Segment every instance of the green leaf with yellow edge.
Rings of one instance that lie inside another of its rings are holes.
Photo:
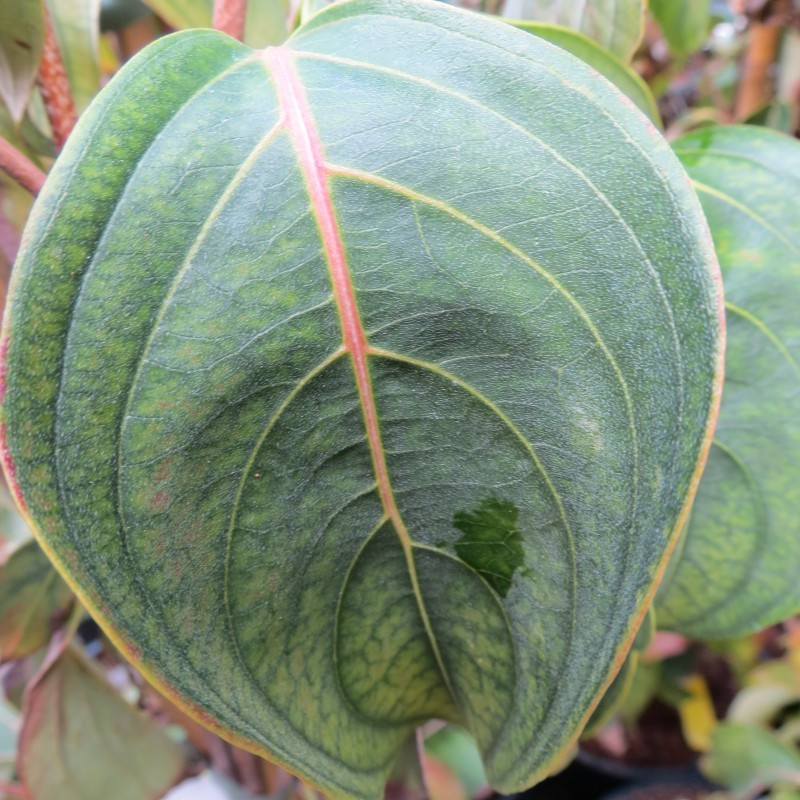
[[[621,668],[595,708],[581,735],[582,739],[589,739],[609,723],[612,719],[622,708],[633,688],[636,674],[640,667],[641,656],[648,646],[655,631],[655,621],[652,606],[648,612],[642,625],[637,633],[630,650]]]
[[[784,135],[752,126],[709,127],[675,141],[675,149],[691,176],[706,213],[722,267],[727,303],[728,338],[725,387],[715,441],[692,512],[679,560],[658,597],[657,614],[660,626],[700,638],[727,638],[752,632],[789,617],[800,609],[800,269],[800,216],[796,200],[800,177],[800,143]]]
[[[4,2],[0,4],[0,101],[4,104],[15,123],[19,123],[24,115],[38,70],[44,44],[44,18],[42,0],[19,0],[19,2]]]
[[[101,77],[99,59],[100,0],[45,0],[58,42],[77,112],[82,112],[99,89]]]
[[[699,49],[707,40],[711,21],[711,0],[649,0],[649,9],[658,23],[672,53],[679,57],[685,57]]]
[[[566,27],[584,34],[625,63],[629,63],[643,37],[646,0],[507,0],[503,10],[506,16]]]
[[[72,601],[72,593],[34,540],[30,540],[14,550],[0,566],[0,661],[5,662],[22,658],[47,645],[54,631],[63,621]]]
[[[564,26],[539,22],[508,20],[514,26],[547,40],[573,54],[595,69],[612,83],[635,103],[651,120],[660,125],[660,116],[656,102],[648,86],[635,71],[615,55],[584,34]]]
[[[5,330],[7,469],[46,549],[122,650],[185,709],[232,740],[276,760],[334,797],[379,798],[397,750],[420,722],[434,717],[462,725],[478,742],[491,783],[508,793],[546,776],[577,737],[595,701],[621,664],[694,487],[719,392],[721,337],[716,262],[697,200],[670,148],[636,109],[578,59],[504,23],[435,3],[356,0],[331,6],[308,22],[285,48],[256,52],[216,32],[187,32],[159,40],[125,66],[83,116],[36,203],[17,265]],[[486,541],[468,561],[457,553],[465,518],[487,501],[501,503],[515,531],[499,589],[485,578],[498,564]]]
[[[103,674],[76,649],[69,647],[52,663],[48,664],[27,690],[23,710],[23,721],[19,736],[18,767],[23,784],[33,800],[89,800],[112,797],[116,800],[153,800],[162,796],[179,778],[185,767],[185,759],[182,748],[174,742],[142,712],[130,706],[108,682]]]

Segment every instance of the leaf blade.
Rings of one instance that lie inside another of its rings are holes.
[[[36,77],[44,45],[44,18],[41,4],[32,0],[27,0],[21,4],[12,6],[6,3],[0,11],[0,98],[6,106],[14,122],[18,124],[24,115]]]
[[[640,0],[546,0],[518,0],[517,3],[506,3],[504,13],[509,16],[563,26],[586,35],[627,64],[631,59],[641,41],[644,31],[645,3]]]
[[[129,800],[150,800],[161,795],[175,783],[184,768],[184,756],[180,747],[174,743],[149,719],[126,703],[88,661],[72,648],[67,648],[53,663],[48,664],[26,691],[19,745],[18,763],[26,789],[38,800],[75,800],[112,795]]]
[[[684,549],[658,599],[658,623],[688,635],[715,638],[747,634],[792,615],[800,606],[796,570],[798,543],[795,484],[800,466],[797,456],[796,389],[800,374],[796,358],[800,341],[793,313],[798,291],[800,256],[798,220],[786,200],[792,195],[800,172],[800,149],[787,136],[743,126],[690,134],[674,144],[693,179],[709,219],[725,278],[728,325],[727,377],[717,437],[685,537]]]
[[[7,661],[20,659],[47,645],[51,636],[68,610],[72,597],[70,590],[63,582],[35,541],[28,541],[13,551],[0,567],[0,660]]]
[[[660,125],[660,116],[656,102],[649,87],[635,71],[616,56],[580,32],[560,25],[539,22],[507,20],[512,24],[521,29],[545,39],[575,55],[597,70],[605,77],[613,83],[641,109],[655,124]]]
[[[136,662],[229,736],[276,759],[336,796],[376,797],[411,723],[376,724],[398,699],[354,679],[343,694],[331,636],[344,578],[370,532],[386,519],[407,529],[419,587],[405,596],[426,601],[418,619],[433,658],[425,679],[440,681],[481,743],[493,782],[508,787],[529,783],[561,754],[625,651],[695,477],[715,400],[719,346],[713,255],[704,244],[702,218],[673,158],[638,114],[575,59],[499,23],[424,3],[399,13],[390,3],[354,3],[323,11],[292,41],[295,64],[324,153],[322,165],[307,124],[285,131],[276,87],[261,58],[211,33],[186,33],[158,43],[131,64],[88,111],[74,142],[97,138],[92,148],[67,147],[33,223],[26,291],[48,291],[30,277],[47,264],[48,226],[72,226],[69,211],[54,222],[45,215],[70,170],[102,170],[106,143],[143,93],[161,117],[132,124],[139,150],[93,209],[92,232],[73,239],[85,271],[60,285],[57,323],[67,343],[49,340],[37,365],[22,358],[26,317],[11,313],[8,363],[13,371],[4,407],[22,491],[58,561]],[[516,568],[505,599],[457,555],[455,518],[491,492],[517,507],[527,572]],[[576,244],[548,254],[541,242],[569,242],[557,200],[528,188],[535,169],[550,169],[591,211],[587,223],[627,266],[625,292],[600,270],[604,300],[579,277],[596,254]],[[671,381],[654,405],[643,384],[662,384],[658,374],[637,374],[630,339],[650,348],[656,340],[634,324],[613,332],[611,297],[651,307],[672,376],[684,373],[675,348],[688,347],[697,385],[684,394]],[[417,58],[445,37],[449,58],[480,65],[497,62],[510,87],[522,69],[529,78],[527,98],[546,104],[551,91],[569,91],[578,103],[546,121],[517,96],[499,102],[469,69],[453,72]],[[636,205],[608,174],[630,175],[631,164],[654,179],[650,192],[682,256],[660,250],[664,229],[640,228]],[[199,47],[207,48],[208,73],[189,76],[168,99],[151,91],[148,65],[171,71]],[[590,115],[618,147],[600,167],[585,136],[577,150],[563,137],[572,113]],[[515,653],[502,652],[495,670],[480,626],[491,603],[512,625]],[[18,426],[31,417],[41,420],[36,446],[55,453],[55,469],[33,483]],[[656,419],[670,429],[670,447],[649,456],[632,434]],[[349,320],[351,353],[362,331],[372,398],[344,348],[342,319]],[[101,552],[76,551],[72,529],[91,523],[104,532]],[[349,269],[359,320],[341,313],[348,276],[330,280],[326,257]],[[605,478],[620,472],[605,505],[585,488],[590,463]],[[599,557],[613,592],[600,591],[613,628],[602,623],[590,564]],[[619,537],[613,548],[598,553],[587,503]],[[456,182],[431,137],[464,148]],[[434,130],[408,119],[408,110],[442,107]],[[655,463],[665,470],[664,503],[650,504]],[[355,593],[343,600],[345,625],[369,606]],[[410,629],[387,630],[371,622],[398,653]],[[532,391],[543,401],[561,385],[568,401],[530,406]],[[125,296],[137,298],[130,313],[103,313]],[[547,430],[569,448],[531,446]],[[554,674],[569,672],[570,696],[555,692]],[[97,486],[91,506],[78,502],[77,487]],[[550,213],[524,224],[518,215],[541,205]],[[384,147],[366,147],[360,137],[379,129]],[[630,513],[631,485],[641,492],[639,518]],[[505,153],[475,155],[501,136]],[[377,650],[372,685],[387,666]],[[87,436],[101,463],[83,458]],[[401,519],[390,513],[387,474]],[[675,429],[678,406],[693,422]],[[333,237],[328,202],[333,209],[342,246]],[[364,422],[370,404],[381,435]],[[471,645],[486,666],[472,670]],[[474,191],[490,192],[493,203],[478,203]],[[394,221],[384,229],[368,224],[371,217]],[[531,731],[530,712],[549,727]],[[486,158],[499,170],[487,184]],[[47,392],[20,391],[41,380]]]
[[[686,57],[702,46],[708,35],[711,17],[711,7],[710,0],[651,0],[649,9],[659,24],[670,49],[676,57]]]

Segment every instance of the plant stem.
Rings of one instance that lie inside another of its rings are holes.
[[[38,194],[46,177],[44,172],[6,140],[0,136],[0,168],[21,186],[34,195]]]
[[[229,35],[238,40],[243,40],[247,5],[247,0],[215,0],[213,11],[213,27]]]
[[[45,11],[45,42],[37,80],[43,97],[57,151],[62,148],[77,120],[77,116],[72,95],[57,39],[48,13]]]
[[[76,596],[73,601],[74,605],[63,629],[64,634],[65,646],[73,639],[77,632],[80,624],[86,614],[85,608]]]
[[[771,72],[777,56],[782,31],[779,25],[753,22],[749,34],[749,41],[742,68],[742,72],[736,100],[735,116],[737,120],[743,120],[760,110],[772,99],[774,90]]]

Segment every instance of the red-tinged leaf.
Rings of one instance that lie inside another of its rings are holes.
[[[31,540],[14,550],[0,567],[0,661],[18,660],[45,646],[55,630],[63,620],[72,600],[72,593],[48,560],[35,541]]]
[[[92,663],[85,659],[76,648],[67,647],[55,660],[46,665],[26,694],[18,755],[18,768],[31,800],[157,800],[176,782],[184,768],[184,756],[180,747],[169,739],[155,723],[124,701]]]

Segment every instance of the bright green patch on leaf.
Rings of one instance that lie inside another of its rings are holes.
[[[117,800],[152,800],[163,795],[178,778],[185,767],[183,750],[145,715],[125,702],[94,665],[73,648],[68,648],[28,687],[23,710],[23,723],[19,736],[18,766],[23,783],[32,798],[39,800],[87,800],[91,798],[113,798]]]
[[[55,629],[62,623],[72,601],[72,593],[35,541],[31,540],[16,549],[0,566],[0,661],[6,661],[20,659],[47,645]]]
[[[503,12],[510,17],[559,25],[581,32],[601,45],[625,63],[630,61],[643,36],[646,0],[507,0]]]
[[[800,301],[800,215],[796,200],[800,179],[800,143],[791,138],[752,126],[709,127],[678,140],[674,147],[689,172],[705,209],[723,271],[727,303],[728,338],[725,387],[716,436],[686,532],[680,558],[659,595],[657,611],[660,626],[696,637],[721,638],[743,635],[791,616],[800,609]]]
[[[549,41],[573,54],[588,64],[614,84],[638,106],[652,120],[660,126],[660,115],[654,97],[648,86],[636,72],[619,58],[587,36],[564,26],[539,22],[509,20],[509,22],[519,28]]]
[[[420,721],[435,716],[459,724],[476,739],[491,783],[507,793],[531,784],[561,760],[628,646],[692,488],[718,391],[721,342],[715,260],[698,202],[671,150],[636,109],[578,59],[504,23],[434,3],[360,0],[331,5],[281,48],[256,53],[216,32],[188,32],[159,40],[125,66],[84,114],[37,201],[17,265],[6,326],[8,387],[2,409],[17,482],[41,540],[117,643],[157,684],[205,722],[292,769],[334,797],[378,798],[399,748]],[[486,497],[512,504],[524,559],[504,597],[457,554],[456,514],[473,514]]]
[[[525,556],[522,535],[517,526],[519,510],[511,503],[495,499],[488,499],[481,502],[474,512],[456,512],[453,525],[464,534],[453,546],[460,559],[474,569],[503,597],[507,596],[515,572],[523,565]]]
[[[37,73],[44,43],[44,25],[43,6],[41,0],[19,0],[19,2],[0,2],[0,102],[4,103],[14,121],[18,123],[23,117]]]

